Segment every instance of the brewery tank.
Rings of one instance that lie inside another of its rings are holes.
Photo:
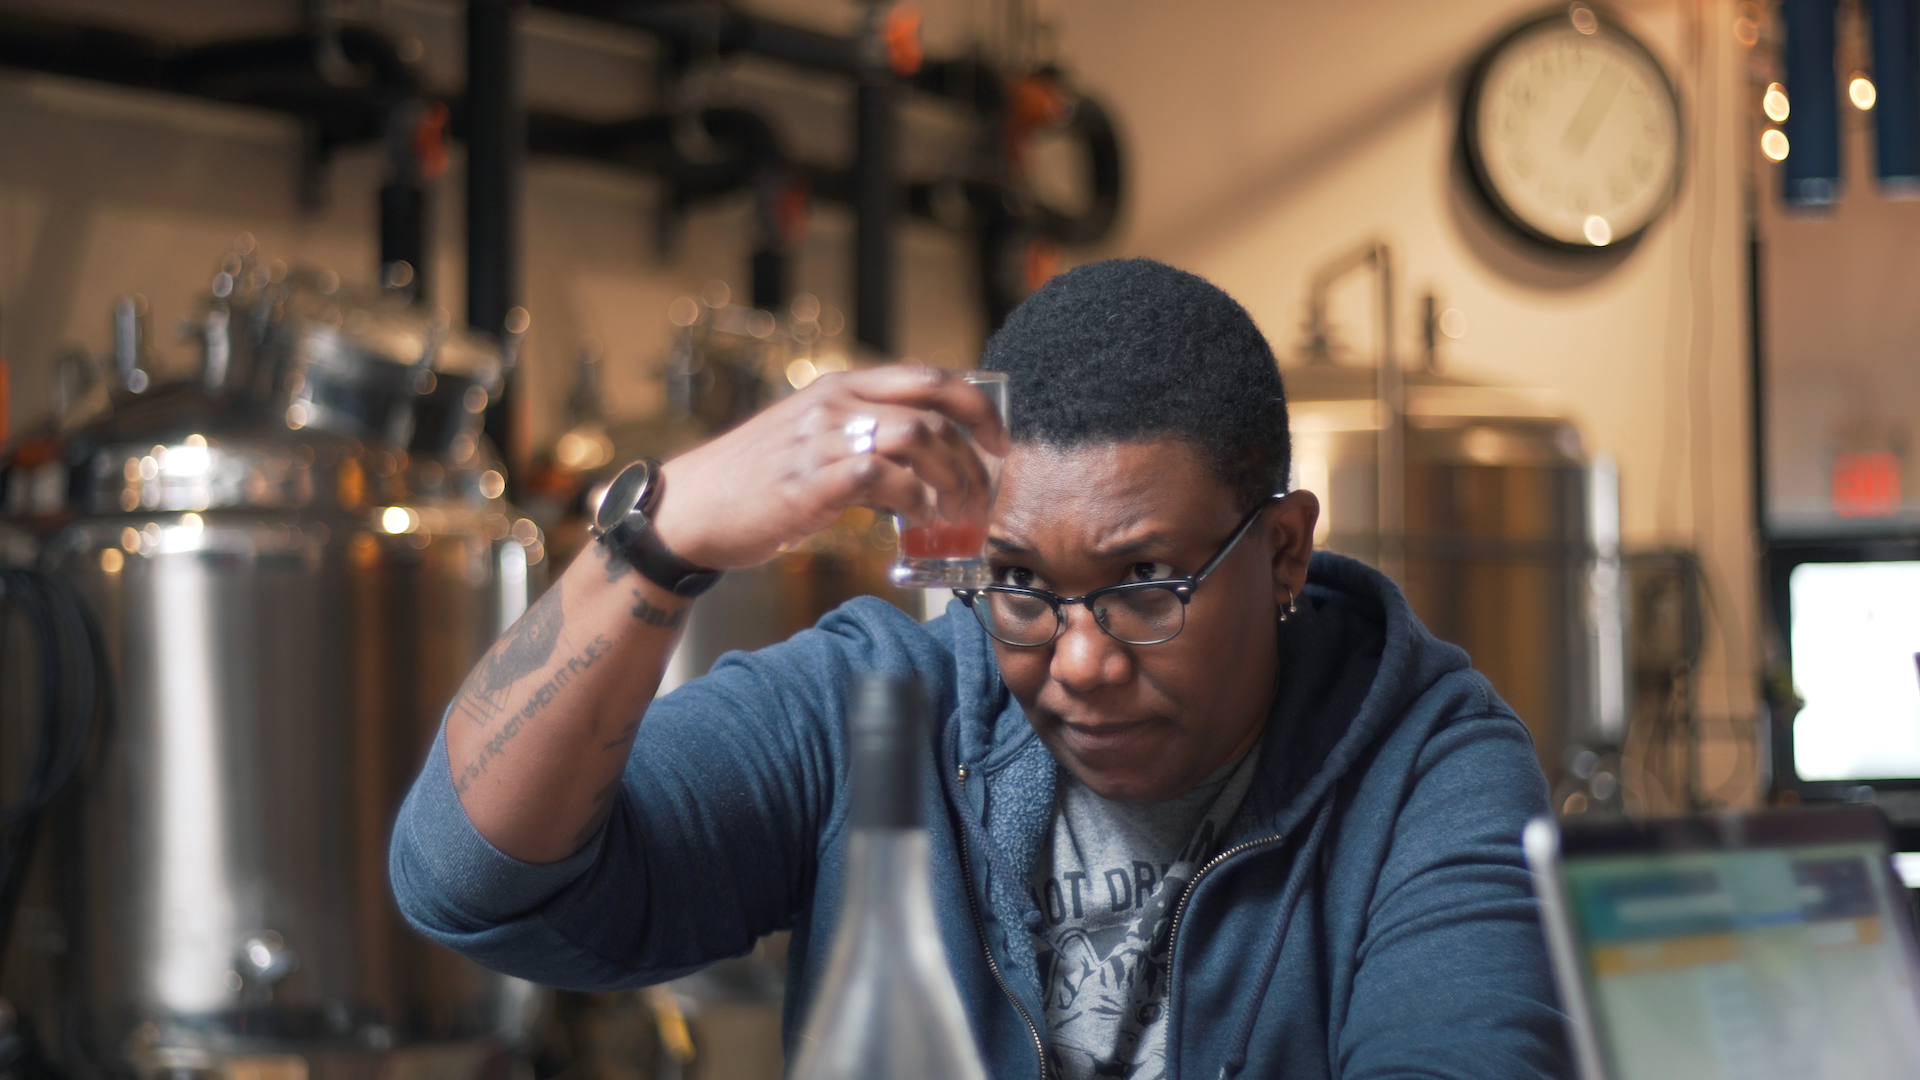
[[[1329,364],[1284,371],[1293,436],[1296,484],[1314,491],[1323,504],[1315,545],[1388,567],[1421,620],[1436,636],[1461,646],[1528,725],[1548,776],[1562,778],[1580,751],[1619,744],[1622,698],[1605,697],[1604,680],[1622,656],[1603,645],[1610,628],[1603,589],[1610,564],[1617,584],[1617,546],[1607,550],[1606,503],[1614,497],[1606,465],[1588,462],[1577,431],[1557,410],[1526,394],[1421,372],[1408,372],[1404,389],[1403,517],[1398,529],[1380,529],[1379,433],[1387,420],[1372,393],[1373,371]]]
[[[1409,368],[1396,356],[1392,256],[1376,241],[1331,260],[1311,279],[1302,361],[1282,367],[1293,440],[1292,486],[1315,491],[1322,507],[1314,544],[1376,564],[1400,585],[1418,617],[1436,636],[1460,646],[1529,728],[1558,811],[1617,810],[1623,805],[1618,768],[1627,725],[1626,597],[1622,585],[1617,474],[1608,454],[1589,455],[1575,424],[1557,404],[1539,394],[1449,376],[1438,371],[1435,304],[1427,298],[1425,363]],[[1339,363],[1327,314],[1329,290],[1344,276],[1365,268],[1375,285],[1375,356],[1371,364]]]
[[[342,295],[335,279],[232,256],[215,281],[203,322],[204,362],[199,378],[150,387],[132,320],[116,321],[114,391],[94,415],[0,470],[6,554],[73,584],[100,624],[119,704],[112,728],[99,736],[53,836],[72,845],[51,858],[66,948],[33,1010],[59,1062],[82,1076],[473,1076],[504,1065],[538,1007],[534,987],[489,973],[417,936],[398,918],[385,871],[390,827],[448,699],[493,638],[524,609],[543,568],[540,535],[502,500],[503,473],[479,438],[479,417],[502,380],[502,351],[492,342],[401,304]]]

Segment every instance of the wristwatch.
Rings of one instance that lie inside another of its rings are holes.
[[[647,579],[677,595],[692,598],[710,589],[720,578],[721,572],[697,566],[668,549],[652,528],[652,516],[665,487],[661,462],[650,458],[637,461],[623,469],[609,485],[590,530],[599,542],[607,546]]]

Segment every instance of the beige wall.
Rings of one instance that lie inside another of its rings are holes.
[[[1385,239],[1398,258],[1404,355],[1412,355],[1417,297],[1427,289],[1466,314],[1470,332],[1443,355],[1454,374],[1557,391],[1594,449],[1619,458],[1629,542],[1697,546],[1707,555],[1718,612],[1702,706],[1711,717],[1745,719],[1753,714],[1755,590],[1749,490],[1743,208],[1748,175],[1747,57],[1731,36],[1732,0],[1634,0],[1615,6],[1663,59],[1686,98],[1693,144],[1680,200],[1639,245],[1592,262],[1533,255],[1484,218],[1451,161],[1462,69],[1496,31],[1536,6],[1524,0],[1227,0],[1199,5],[1149,0],[1044,0],[1068,67],[1111,105],[1128,142],[1131,194],[1121,234],[1100,253],[1154,255],[1213,278],[1247,304],[1284,356],[1297,347],[1304,283],[1319,263],[1365,238]],[[0,124],[10,148],[0,159],[0,284],[5,346],[16,365],[15,421],[39,412],[46,359],[66,340],[105,349],[107,304],[121,291],[148,293],[163,330],[186,314],[233,232],[252,230],[269,249],[365,276],[371,269],[375,160],[365,151],[345,156],[333,175],[334,202],[319,216],[302,216],[293,202],[294,132],[281,120],[0,74]],[[542,162],[529,171],[527,212],[530,403],[536,440],[557,434],[568,363],[587,334],[607,343],[618,414],[643,412],[657,396],[649,374],[664,344],[666,301],[717,276],[743,285],[744,238],[738,209],[697,214],[676,259],[651,256],[651,184],[603,169]],[[606,112],[645,100],[648,42],[540,18],[529,41],[531,91],[538,100]],[[971,357],[979,342],[966,246],[943,232],[915,226],[903,242],[904,350]],[[741,99],[774,104],[795,140],[816,157],[845,153],[844,92],[747,64],[729,84]],[[204,32],[261,19],[264,5],[198,0],[165,5],[89,0],[86,9]],[[459,82],[456,8],[429,0],[395,0],[382,9],[426,42],[429,65],[447,86]],[[799,269],[800,286],[845,305],[847,216],[818,211]],[[925,5],[931,50],[943,51],[991,23],[989,7],[949,0]],[[438,298],[459,312],[459,188],[448,185],[441,199]],[[763,0],[759,8],[826,26],[850,26],[855,6],[841,0]],[[1367,355],[1363,292],[1335,297],[1350,343]]]
[[[1392,245],[1398,266],[1402,357],[1417,356],[1418,298],[1426,289],[1465,313],[1470,332],[1442,352],[1446,371],[1466,377],[1554,391],[1580,425],[1590,450],[1611,452],[1621,464],[1624,533],[1629,544],[1697,546],[1707,558],[1716,611],[1701,702],[1711,738],[1754,715],[1756,570],[1750,490],[1744,199],[1749,182],[1748,57],[1732,36],[1733,4],[1719,0],[1647,0],[1615,7],[1662,59],[1686,100],[1692,147],[1684,185],[1672,210],[1637,246],[1594,262],[1534,256],[1486,218],[1452,163],[1463,70],[1494,33],[1540,5],[1506,0],[1182,5],[1106,0],[1060,0],[1063,47],[1074,68],[1124,117],[1136,154],[1137,195],[1120,251],[1156,256],[1212,278],[1245,303],[1284,357],[1299,346],[1305,285],[1319,264],[1372,237]],[[1334,303],[1357,357],[1372,356],[1365,285],[1358,282]],[[1712,753],[1708,781],[1722,780],[1735,755]]]

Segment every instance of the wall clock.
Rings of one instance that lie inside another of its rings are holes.
[[[1572,3],[1521,25],[1488,49],[1473,69],[1464,103],[1461,132],[1465,153],[1476,183],[1493,208],[1530,238],[1561,249],[1591,249],[1634,239],[1665,212],[1677,189],[1684,159],[1685,137],[1679,99],[1661,64],[1639,40],[1587,4]]]

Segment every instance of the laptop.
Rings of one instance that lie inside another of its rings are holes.
[[[1573,821],[1533,820],[1524,836],[1580,1080],[1752,1080],[1756,1078],[1909,1080],[1920,1076],[1920,964],[1909,900],[1892,867],[1893,833],[1879,809],[1862,805],[1656,820]]]

